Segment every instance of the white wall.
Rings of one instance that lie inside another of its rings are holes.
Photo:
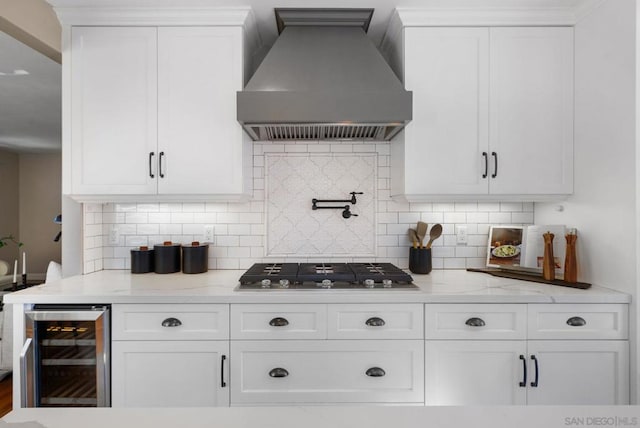
[[[11,235],[19,239],[19,216],[18,201],[19,165],[19,155],[15,153],[0,149],[0,193],[3,197],[0,201],[0,237]],[[0,248],[0,259],[9,262],[13,271],[13,262],[19,255],[17,246],[10,243],[6,247]]]
[[[635,0],[608,0],[578,24],[575,29],[575,194],[563,204],[564,212],[555,211],[557,205],[535,204],[535,223],[560,223],[573,225],[578,228],[579,279],[637,295],[636,254],[636,169],[635,136],[635,33],[636,21]],[[637,355],[634,349],[632,353],[632,384],[639,382],[635,360]],[[635,321],[631,323],[633,335],[637,335]],[[637,347],[637,340],[631,346]]]

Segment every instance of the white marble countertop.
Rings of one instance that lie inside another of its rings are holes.
[[[412,275],[420,290],[311,290],[271,291],[235,291],[242,270],[221,270],[192,275],[179,273],[171,274],[132,274],[127,270],[105,270],[87,275],[75,276],[13,293],[4,296],[5,303],[626,303],[630,302],[630,295],[606,288],[594,286],[586,290],[494,277],[484,273],[469,272],[462,270],[443,270],[433,271],[428,275]]]
[[[31,428],[112,428],[117,426],[143,428],[223,428],[352,428],[356,427],[377,428],[423,428],[428,427],[447,428],[476,427],[509,428],[513,427],[526,428],[580,426],[636,426],[639,422],[640,406],[544,406],[446,407],[368,406],[356,407],[318,406],[314,407],[247,407],[225,408],[156,408],[152,409],[132,408],[43,408],[15,410],[0,420],[0,427]]]

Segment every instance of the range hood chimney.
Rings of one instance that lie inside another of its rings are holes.
[[[412,119],[412,93],[406,90],[366,34],[374,9],[275,9],[279,37],[243,91],[237,93],[237,119],[253,140],[303,140],[307,139],[334,140],[348,139],[369,140],[390,140]]]

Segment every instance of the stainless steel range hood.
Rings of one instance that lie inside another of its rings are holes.
[[[237,93],[238,120],[253,140],[296,140],[311,139],[334,140],[347,139],[370,140],[390,140],[412,119],[412,93],[406,90],[365,33],[373,10],[369,9],[276,9],[276,17],[281,34],[243,91]]]

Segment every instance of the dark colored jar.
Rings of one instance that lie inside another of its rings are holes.
[[[154,271],[154,250],[150,249],[146,246],[142,246],[137,249],[131,249],[131,273],[148,273]]]
[[[155,273],[164,274],[179,272],[181,268],[181,244],[174,244],[169,241],[164,243],[161,245],[154,245],[155,258],[154,256],[155,264],[154,269]]]
[[[432,271],[432,266],[431,249],[421,248],[410,248],[409,261],[409,269],[412,273],[419,274],[428,274]]]
[[[198,242],[192,242],[191,245],[182,246],[182,272],[188,274],[205,273],[208,269],[208,254],[209,244],[201,244]]]

